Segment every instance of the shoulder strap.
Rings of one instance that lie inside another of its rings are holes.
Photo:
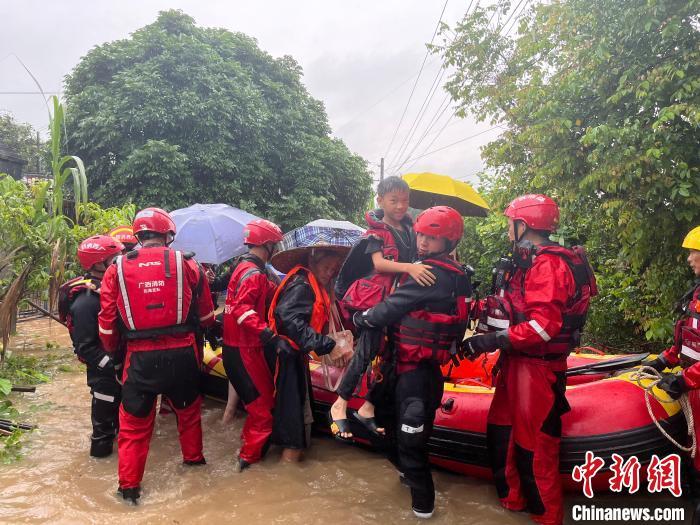
[[[85,276],[78,276],[66,282],[59,288],[58,301],[59,318],[65,322],[69,314],[70,308],[73,302],[78,295],[83,292],[94,287],[92,280]]]
[[[590,295],[593,296],[598,294],[595,277],[584,249],[580,246],[576,246],[571,249],[567,249],[568,253],[559,249],[551,250],[544,249],[541,253],[552,255],[559,257],[566,263],[572,273],[575,282],[576,290],[575,296],[577,300],[581,295],[583,286],[590,285]],[[580,262],[573,260],[576,255],[580,260]]]
[[[234,295],[237,294],[243,282],[253,275],[258,274],[264,273],[257,268],[258,267],[254,267],[249,269],[245,272],[243,274],[240,278],[238,282],[234,291]]]

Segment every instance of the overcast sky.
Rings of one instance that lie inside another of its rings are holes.
[[[4,26],[0,34],[0,92],[36,91],[36,86],[12,54],[16,54],[27,66],[47,92],[61,91],[63,78],[93,46],[128,37],[131,32],[154,21],[159,10],[177,8],[192,16],[200,26],[215,26],[245,33],[257,39],[260,47],[274,56],[291,55],[303,66],[305,83],[310,93],[324,103],[335,135],[343,139],[350,149],[367,159],[377,174],[379,159],[386,154],[387,173],[391,174],[403,162],[489,129],[489,125],[450,117],[453,107],[448,108],[423,140],[418,142],[433,117],[439,114],[446,95],[441,89],[435,93],[414,136],[402,153],[400,148],[440,68],[439,58],[429,57],[394,143],[389,147],[426,52],[425,44],[430,41],[445,0],[297,0],[253,1],[213,0],[111,0],[0,0],[0,18]],[[497,136],[499,130],[490,130],[478,136],[417,160],[405,162],[398,172],[434,171],[473,182],[475,173],[481,168],[480,147]],[[18,121],[28,122],[41,131],[47,127],[47,109],[40,95],[0,94],[0,111],[11,113]],[[449,0],[442,20],[453,24],[465,14],[469,1]]]

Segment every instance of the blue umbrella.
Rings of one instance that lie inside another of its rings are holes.
[[[246,251],[243,236],[243,229],[247,223],[258,218],[252,214],[225,204],[196,204],[170,213],[177,227],[177,231],[175,239],[171,246],[178,250],[194,252],[197,260],[203,263],[220,264]]]

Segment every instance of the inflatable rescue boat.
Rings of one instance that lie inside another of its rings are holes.
[[[565,490],[580,490],[580,485],[572,480],[571,474],[575,466],[583,464],[587,450],[606,460],[606,466],[593,479],[593,489],[607,491],[613,452],[627,459],[635,455],[645,469],[653,454],[662,457],[678,451],[659,430],[650,416],[645,398],[649,380],[636,380],[633,369],[615,375],[615,370],[637,364],[648,354],[624,356],[581,352],[570,355],[568,363],[569,373],[567,398],[572,410],[564,415],[560,459],[560,470]],[[498,351],[471,362],[465,360],[457,367],[450,365],[443,367],[445,382],[442,403],[436,414],[434,429],[429,445],[432,463],[453,472],[490,479],[486,441],[486,419],[494,392],[491,386],[491,374],[498,357]],[[320,430],[328,433],[327,414],[337,395],[327,386],[335,383],[341,371],[312,360],[310,364],[315,420]],[[687,440],[687,427],[680,405],[659,389],[654,389],[655,398],[651,398],[652,413],[659,423],[676,441],[683,443]],[[206,395],[222,400],[227,397],[227,381],[219,353],[205,348],[203,390]],[[363,427],[350,418],[353,433],[358,444],[372,445],[370,437]],[[363,400],[355,397],[350,403],[350,408],[358,409]]]

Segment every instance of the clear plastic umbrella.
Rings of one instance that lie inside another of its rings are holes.
[[[194,252],[198,262],[211,264],[220,264],[246,251],[243,236],[243,230],[246,224],[258,217],[244,211],[225,204],[196,204],[170,213],[177,227],[177,231],[175,239],[171,246],[175,249]]]

